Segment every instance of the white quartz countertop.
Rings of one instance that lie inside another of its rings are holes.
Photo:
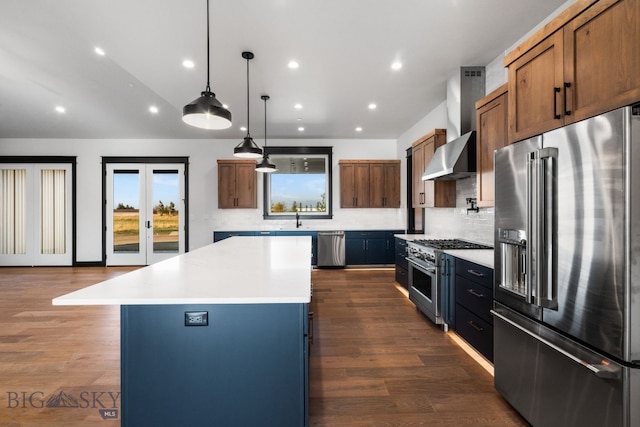
[[[271,237],[236,236],[195,250],[53,299],[53,305],[141,305],[164,304],[253,304],[276,303],[309,303],[311,295],[311,264],[312,244],[310,236],[278,236]]]
[[[494,250],[490,249],[464,249],[462,250],[445,250],[444,252],[457,258],[463,259],[492,269],[494,268]]]

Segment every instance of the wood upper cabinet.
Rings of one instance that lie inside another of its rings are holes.
[[[508,66],[509,116],[509,140],[513,142],[638,101],[640,97],[640,42],[640,3],[636,0],[579,0],[506,57],[504,63]]]
[[[563,34],[561,30],[553,34],[513,63],[508,67],[509,105],[509,137],[512,142],[541,133],[548,130],[562,126],[561,101],[563,81]]]
[[[489,207],[494,206],[494,151],[508,145],[508,99],[507,84],[505,84],[476,102],[476,116],[477,130],[476,134],[477,170],[477,204],[481,207]]]
[[[400,208],[400,160],[392,160],[394,161],[374,162],[370,163],[370,207],[375,208]]]
[[[340,207],[345,208],[400,208],[400,160],[340,160]]]
[[[255,169],[256,165],[255,160],[218,160],[218,209],[235,208],[257,208],[256,182],[257,176]]]
[[[413,195],[412,206],[415,208],[438,207],[456,207],[456,188],[455,181],[423,181],[422,176],[426,167],[433,156],[437,148],[446,143],[446,129],[435,129],[412,144]]]
[[[567,103],[566,110],[571,122],[578,121],[640,100],[640,2],[636,0],[601,0],[568,23],[564,29],[564,61],[565,81],[571,83],[571,87],[567,88]]]

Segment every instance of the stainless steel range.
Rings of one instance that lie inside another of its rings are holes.
[[[441,270],[441,255],[444,250],[473,249],[493,249],[489,246],[470,242],[458,239],[416,239],[407,243],[407,257],[409,269],[409,299],[431,320],[436,324],[444,326],[444,331],[448,328],[442,317],[442,310],[443,302],[446,298],[445,294],[448,290],[442,289]]]

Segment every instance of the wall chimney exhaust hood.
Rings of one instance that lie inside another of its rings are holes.
[[[456,180],[466,178],[476,174],[476,117],[475,102],[485,95],[485,67],[462,67],[447,79],[447,138],[448,142],[437,149],[422,176],[422,180]]]
[[[466,178],[476,174],[476,135],[475,131],[471,131],[439,147],[435,152],[432,159],[427,166],[422,176],[422,180],[456,180]]]

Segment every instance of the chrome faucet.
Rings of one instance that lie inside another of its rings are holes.
[[[298,212],[296,210],[296,228],[299,228],[302,224],[300,220],[300,216]]]

